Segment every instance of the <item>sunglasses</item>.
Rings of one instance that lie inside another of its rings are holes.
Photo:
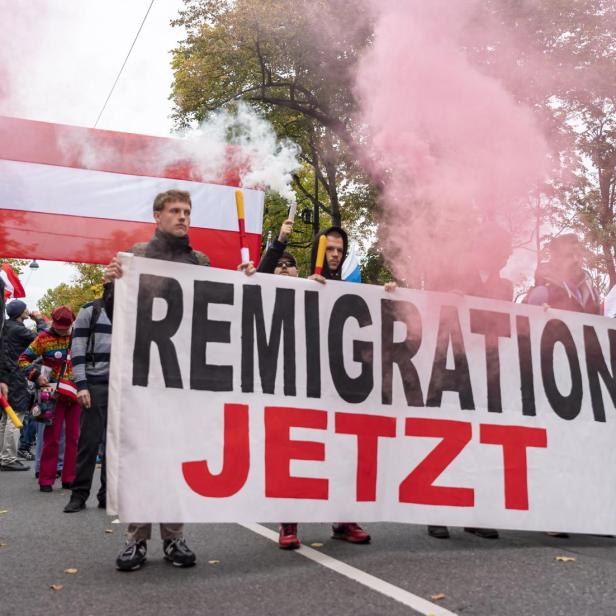
[[[284,268],[282,267],[286,267],[287,269],[292,267],[296,267],[295,263],[292,262],[287,260],[282,260],[277,263],[277,267]]]

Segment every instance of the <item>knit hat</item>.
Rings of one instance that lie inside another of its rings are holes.
[[[16,299],[7,304],[6,309],[7,314],[10,319],[15,319],[21,315],[27,308],[26,302]]]
[[[51,315],[52,317],[52,326],[55,327],[66,328],[70,327],[75,320],[75,315],[69,306],[64,305],[58,307],[54,309]]]

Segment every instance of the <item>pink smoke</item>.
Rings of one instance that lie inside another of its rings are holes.
[[[447,0],[373,0],[377,21],[373,44],[360,63],[357,78],[357,92],[361,106],[360,119],[366,130],[374,170],[384,178],[384,219],[381,226],[381,244],[397,276],[419,283],[427,270],[451,267],[467,257],[478,263],[489,260],[494,246],[485,245],[483,255],[477,255],[485,241],[473,235],[483,222],[493,221],[506,228],[513,226],[522,231],[520,208],[548,171],[548,147],[531,111],[518,103],[497,78],[489,76],[472,64],[463,51],[463,43],[469,39],[474,2],[454,3]]]

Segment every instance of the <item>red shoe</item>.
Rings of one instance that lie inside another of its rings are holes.
[[[332,526],[332,537],[335,539],[343,540],[351,543],[362,544],[370,543],[371,539],[370,535],[356,523],[337,523]]]
[[[282,549],[291,550],[299,548],[301,544],[297,536],[297,528],[299,526],[295,523],[284,523],[280,525],[279,534],[279,547]]]

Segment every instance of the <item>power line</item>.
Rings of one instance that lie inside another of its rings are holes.
[[[155,0],[151,0],[151,1],[143,19],[136,34],[128,52],[105,101],[98,115],[93,127],[96,128],[109,101],[112,95],[135,44],[139,36],[144,24],[153,5]]]

